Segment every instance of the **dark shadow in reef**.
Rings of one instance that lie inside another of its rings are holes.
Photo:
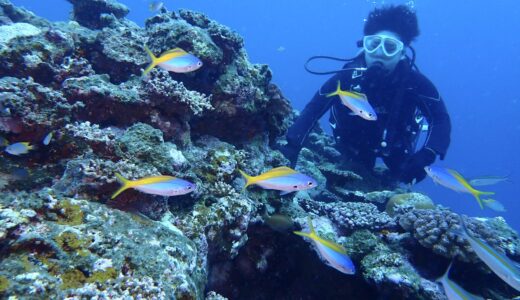
[[[375,289],[364,281],[360,275],[346,275],[324,264],[317,255],[302,238],[290,233],[279,233],[264,225],[252,225],[248,230],[249,241],[240,251],[237,257],[233,261],[224,260],[214,257],[210,259],[210,272],[207,289],[209,291],[214,291],[230,299],[376,299],[377,295]]]
[[[468,292],[485,297],[487,299],[512,299],[517,293],[513,288],[509,286],[491,271],[483,262],[473,263],[465,263],[455,260],[449,274],[449,278],[461,286]],[[403,245],[408,252],[407,257],[418,273],[425,278],[434,281],[442,276],[448,268],[451,260],[445,257],[432,253],[430,249],[425,248],[412,239],[411,242]]]

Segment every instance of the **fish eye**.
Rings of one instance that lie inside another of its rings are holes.
[[[313,182],[309,181],[308,184],[308,186],[312,186],[313,184]]]
[[[187,189],[190,190],[192,189],[192,186],[188,186]]]
[[[296,189],[299,187],[296,185],[294,185],[293,188]]]

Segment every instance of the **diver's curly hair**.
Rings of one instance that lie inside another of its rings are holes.
[[[364,27],[364,35],[371,35],[383,30],[391,31],[399,35],[404,44],[408,45],[419,35],[419,31],[417,17],[415,11],[412,11],[407,5],[397,5],[399,6],[390,5],[379,9],[377,8],[370,12]]]

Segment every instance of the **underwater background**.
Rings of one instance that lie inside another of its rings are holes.
[[[520,231],[520,218],[516,217],[520,207],[520,96],[517,85],[520,78],[519,34],[520,2],[513,0],[506,0],[490,3],[482,0],[470,1],[365,1],[359,0],[343,1],[333,0],[324,2],[307,0],[299,1],[198,1],[180,0],[162,2],[170,11],[182,8],[198,11],[231,28],[242,36],[251,62],[268,64],[273,72],[273,80],[296,109],[302,110],[323,82],[327,80],[329,75],[320,76],[307,73],[302,66],[312,55],[328,55],[346,58],[354,56],[358,50],[356,43],[362,36],[363,21],[372,8],[386,4],[407,4],[416,7],[421,35],[412,45],[417,53],[416,62],[419,68],[436,86],[443,97],[452,120],[452,140],[445,160],[437,164],[455,169],[467,177],[490,176],[509,176],[510,181],[493,186],[489,189],[496,192],[495,198],[504,204],[507,211],[501,214],[513,228]],[[434,184],[429,177],[412,189],[427,194],[437,203],[451,208],[455,211],[473,216],[495,216],[499,214],[491,210],[481,211],[470,194],[459,194]],[[18,0],[12,3],[24,6],[41,16],[54,21],[66,21],[72,7],[67,1],[53,0],[44,1]],[[149,1],[136,0],[132,1],[119,1],[130,7],[128,18],[143,26],[145,19],[153,15],[148,9]],[[342,63],[328,63],[324,60],[312,63],[312,67],[318,70],[335,70],[340,67]],[[322,119],[322,128],[329,131],[328,112]]]
[[[326,55],[349,58],[357,53],[356,43],[362,36],[363,21],[371,9],[386,4],[407,4],[417,9],[421,34],[413,44],[417,54],[416,62],[419,68],[436,86],[443,97],[452,121],[451,143],[446,159],[436,164],[458,170],[466,177],[491,176],[509,176],[509,181],[481,188],[496,192],[495,198],[504,204],[507,211],[498,213],[489,209],[481,210],[471,195],[457,193],[435,184],[428,177],[410,189],[428,195],[435,204],[441,204],[457,214],[464,214],[470,217],[504,217],[508,225],[518,232],[520,228],[519,208],[520,176],[520,98],[518,92],[520,57],[518,50],[520,43],[518,20],[520,16],[520,2],[512,0],[491,2],[485,1],[335,1],[195,1],[162,1],[169,12],[183,8],[199,12],[234,31],[244,39],[244,46],[251,64],[267,64],[273,73],[273,81],[295,109],[302,110],[315,92],[328,77],[309,74],[303,68],[304,62],[313,55]],[[317,288],[330,289],[324,296],[375,298],[374,292],[359,276],[345,283],[345,275],[328,268],[310,252],[301,252],[300,237],[287,238],[294,243],[286,248],[275,246],[287,241],[285,237],[274,235],[272,240],[251,240],[249,244],[234,235],[250,229],[249,235],[268,236],[272,234],[255,225],[247,229],[248,219],[229,232],[229,239],[236,242],[231,249],[224,249],[240,263],[245,251],[250,256],[263,256],[255,252],[266,241],[282,253],[269,260],[269,271],[273,264],[290,261],[294,270],[276,276],[303,276],[302,281],[291,282],[286,294],[270,295],[274,298],[286,298],[292,290],[294,298],[301,298],[305,291],[298,294],[298,290],[318,277]],[[176,278],[170,282],[187,298],[201,298],[194,290],[204,290],[205,271],[209,273],[210,288],[232,299],[237,292],[221,288],[232,281],[239,291],[241,299],[263,298],[257,287],[284,288],[288,278],[279,278],[279,286],[263,282],[255,276],[251,283],[248,277],[235,271],[228,263],[229,258],[210,247],[204,251],[219,253],[216,257],[211,257],[211,270],[196,269],[206,261],[193,262],[194,250],[183,246],[192,242],[172,240],[168,246],[182,253],[183,276],[190,274],[194,279]],[[452,250],[434,249],[444,259],[434,258],[443,267],[427,265],[430,252],[405,249],[415,253],[410,260],[419,271],[420,275],[429,280],[443,273],[449,257],[460,254],[459,268],[452,276],[467,289],[489,283],[489,289],[497,293],[495,298],[488,290],[485,296],[497,299],[506,299],[516,293],[491,273],[471,274],[473,270],[481,271],[486,268],[482,264],[473,269],[463,270],[464,263],[478,261],[474,256],[457,252],[460,242]],[[401,259],[396,253],[391,262],[376,260],[364,263],[365,281],[381,286],[389,285],[387,299],[398,299],[404,295],[418,295],[424,299],[444,299],[442,294],[422,279],[413,282],[409,292],[405,283],[397,284],[403,293],[396,292],[391,285],[373,274],[387,272],[386,266]],[[14,5],[23,7],[52,22],[69,20],[72,6],[68,1],[54,0],[41,1],[13,0]],[[502,229],[497,222],[487,226],[471,223],[472,229],[489,242],[518,260],[520,251],[518,236],[503,228],[504,241],[493,243],[490,229]],[[144,27],[145,20],[159,13],[149,11],[150,0],[121,1],[131,12],[125,17]],[[327,215],[334,222],[341,223],[351,216],[338,216],[329,203],[316,203],[299,199],[307,211]],[[341,229],[349,233],[359,227],[368,228],[375,234],[391,222],[378,211],[373,211],[369,226],[340,224]],[[399,223],[405,232],[419,231],[410,220],[429,219],[426,215],[411,211]],[[312,64],[315,70],[338,70],[340,63],[320,61]],[[457,222],[455,215],[442,210],[434,210],[433,219]],[[79,278],[82,283],[114,276],[111,272],[91,273],[88,279]],[[73,246],[70,237],[63,237],[66,251],[81,249],[82,240]],[[225,147],[211,140],[199,147],[210,154],[212,146]],[[191,219],[186,218],[172,223],[186,231]],[[240,208],[243,215],[252,215],[254,203]],[[339,287],[354,290],[354,294],[333,294]],[[327,113],[320,124],[325,132],[330,132]],[[154,286],[146,295],[161,295],[159,287]],[[192,199],[181,198],[178,211],[187,210],[183,205]],[[196,226],[188,235],[199,243]],[[85,214],[95,215],[99,207],[85,209]],[[139,217],[128,217],[115,212],[116,217],[135,221]],[[72,282],[83,275],[70,273],[67,279]],[[354,250],[351,255],[357,264],[362,256]],[[141,244],[158,237],[142,235]],[[363,241],[365,233],[357,230],[353,235]],[[355,238],[342,238],[343,245],[350,245]],[[402,274],[408,274],[404,263],[397,266]],[[219,278],[215,273],[230,273],[226,279]],[[144,287],[150,284],[145,280],[135,284]],[[317,291],[313,290],[306,296],[311,300]],[[107,189],[102,192],[108,197],[114,190]],[[168,233],[159,232],[159,236],[169,239]],[[329,228],[330,223],[322,222],[319,226]],[[139,232],[138,224],[128,230]],[[240,155],[233,152],[238,166]],[[0,294],[2,290],[3,277],[0,275]],[[251,169],[260,170],[262,166],[254,165]],[[318,275],[305,273],[314,269]],[[296,261],[304,262],[303,270]],[[369,266],[378,271],[368,272]],[[298,220],[302,227],[306,221]],[[372,234],[365,239],[371,242]],[[192,284],[185,290],[186,282]],[[133,248],[125,244],[124,249]]]

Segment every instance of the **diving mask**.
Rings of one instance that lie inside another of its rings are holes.
[[[369,36],[364,36],[363,41],[363,46],[364,50],[368,53],[374,53],[380,47],[382,47],[383,53],[388,57],[394,56],[400,52],[404,47],[404,43],[401,41],[392,37],[384,35],[367,35]]]

